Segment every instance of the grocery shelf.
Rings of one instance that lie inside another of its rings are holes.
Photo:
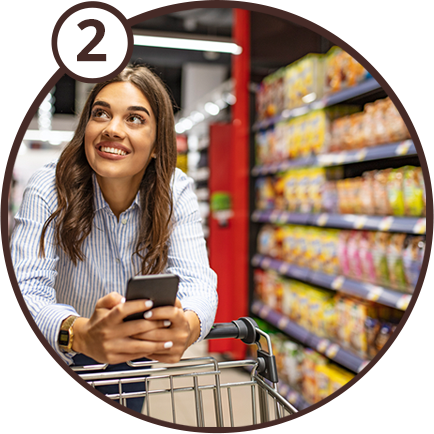
[[[253,221],[263,223],[290,224],[298,224],[322,227],[329,227],[343,229],[348,229],[369,230],[391,232],[398,232],[416,234],[426,234],[426,217],[408,217],[386,216],[359,215],[349,214],[336,214],[320,213],[316,214],[304,213],[296,213],[271,209],[269,210],[255,210],[251,217]]]
[[[367,300],[405,311],[411,299],[411,295],[380,286],[364,282],[354,280],[340,275],[331,275],[298,266],[263,255],[257,254],[252,258],[252,266],[261,268],[273,270],[284,276],[297,279],[311,284],[332,290],[340,291],[340,292]],[[297,331],[298,334],[303,335],[303,331]]]
[[[318,165],[324,167],[348,164],[365,161],[371,161],[396,157],[411,156],[417,156],[417,151],[412,140],[403,141],[385,144],[354,150],[335,153],[323,154],[317,156]]]
[[[318,337],[297,324],[291,321],[284,315],[272,309],[268,306],[259,301],[254,301],[251,308],[253,313],[277,328],[292,338],[324,355],[335,362],[355,373],[360,372],[370,361],[363,359],[328,339]]]
[[[313,166],[320,167],[328,167],[356,163],[366,161],[370,161],[397,157],[410,156],[417,156],[417,151],[413,141],[409,140],[362,148],[355,150],[332,153],[328,153],[290,160],[285,160],[280,162],[263,165],[257,165],[252,170],[252,176],[262,176],[284,172],[292,168]]]
[[[311,405],[306,401],[301,393],[295,390],[289,386],[285,383],[279,380],[278,387],[278,392],[283,396],[293,405],[299,410],[303,410],[307,408]]]
[[[365,94],[381,88],[380,84],[373,78],[369,78],[358,85],[350,88],[347,88],[335,93],[327,95],[318,100],[300,107],[289,110],[290,109],[285,110],[280,114],[271,118],[256,122],[253,126],[254,131],[267,128],[275,124],[275,123],[308,113],[310,111],[327,107]]]

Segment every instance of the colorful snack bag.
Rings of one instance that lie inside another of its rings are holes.
[[[390,282],[390,286],[394,289],[402,291],[406,290],[408,286],[406,279],[405,269],[403,260],[403,256],[405,245],[406,234],[393,234],[390,238],[387,253],[387,258],[389,273]]]
[[[361,266],[362,274],[362,280],[373,284],[376,282],[375,263],[373,253],[373,249],[375,242],[375,232],[364,231],[360,233],[359,246],[359,254]]]
[[[370,215],[374,215],[376,211],[375,209],[374,192],[374,172],[370,171],[368,172],[364,172],[362,176],[362,180],[361,193],[359,196],[360,204],[360,208],[361,214]]]
[[[376,318],[374,318],[367,316],[365,323],[365,328],[367,343],[367,354],[368,358],[374,358],[377,353],[376,341],[381,325],[380,321]]]
[[[349,276],[354,278],[358,280],[362,280],[363,274],[361,261],[360,254],[360,250],[359,246],[361,238],[361,231],[352,231],[349,237],[347,247],[348,256],[349,264]]]
[[[403,167],[403,196],[405,215],[417,217],[425,215],[424,188],[420,181],[420,174],[422,169],[410,166]]]
[[[337,251],[339,264],[340,273],[344,276],[350,276],[350,266],[349,261],[350,259],[348,253],[348,242],[351,232],[349,231],[343,230],[339,232],[338,241],[338,247]]]
[[[398,169],[390,170],[388,177],[388,181],[386,186],[388,199],[390,206],[392,214],[396,216],[404,216],[404,195],[403,186],[404,172],[402,168]]]
[[[375,232],[375,240],[374,244],[373,255],[375,267],[376,283],[380,285],[386,286],[386,287],[390,285],[390,275],[388,266],[387,255],[388,247],[390,240],[391,234],[384,232]]]
[[[387,189],[389,173],[390,173],[392,169],[386,169],[374,173],[374,196],[375,210],[377,215],[381,215],[386,216],[391,215],[391,209],[389,201]]]

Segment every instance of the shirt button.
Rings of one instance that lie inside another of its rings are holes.
[[[116,262],[119,263],[121,262],[119,258],[116,258]]]
[[[124,219],[120,222],[124,225],[126,225],[127,221],[127,219]]]

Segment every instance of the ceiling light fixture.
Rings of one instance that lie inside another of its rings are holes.
[[[190,50],[209,52],[216,52],[227,53],[237,55],[241,54],[242,48],[236,44],[231,42],[226,42],[207,40],[188,39],[141,35],[134,35],[134,45],[141,46]]]

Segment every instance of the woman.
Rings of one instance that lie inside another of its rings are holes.
[[[205,336],[212,326],[217,304],[215,273],[209,267],[197,203],[192,188],[192,181],[176,167],[176,142],[172,103],[161,80],[144,66],[128,67],[113,79],[95,86],[87,99],[72,141],[67,145],[58,161],[47,165],[33,175],[25,191],[11,242],[11,252],[18,283],[34,320],[50,344],[68,365],[75,364],[82,354],[100,363],[116,364],[139,358],[150,358],[169,363],[178,361],[187,347]],[[178,299],[174,307],[152,308],[152,303],[145,300],[124,302],[127,279],[138,274],[158,274],[165,272],[180,276]],[[126,315],[147,310],[146,319],[124,322]]]

